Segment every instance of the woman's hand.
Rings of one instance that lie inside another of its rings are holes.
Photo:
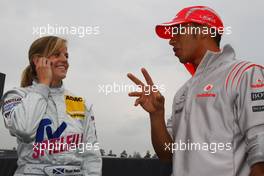
[[[52,79],[52,75],[51,64],[52,64],[49,60],[48,58],[42,57],[37,57],[33,59],[34,65],[35,63],[36,74],[37,72],[38,81],[39,83],[44,84],[48,86],[50,86]]]

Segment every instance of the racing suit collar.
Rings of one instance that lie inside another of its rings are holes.
[[[49,87],[50,93],[52,94],[63,93],[65,89],[64,88],[63,81],[60,87],[52,88]],[[33,80],[32,85],[34,86],[38,84],[37,80]]]
[[[226,61],[233,60],[235,57],[235,52],[231,45],[229,44],[228,44],[223,47],[220,52],[215,52],[208,50],[207,51],[204,56],[201,62],[198,66],[195,72],[194,76],[195,76],[208,69],[213,67],[217,67],[220,64]]]

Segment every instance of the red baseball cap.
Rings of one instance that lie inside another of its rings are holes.
[[[206,6],[190,6],[192,7],[187,7],[183,9],[179,12],[177,14],[171,21],[160,24],[156,26],[156,32],[159,37],[164,39],[168,39],[172,38],[172,29],[171,27],[179,24],[190,23],[190,22],[207,25],[209,27],[213,27],[217,29],[218,30],[223,30],[223,23],[221,19],[217,13],[212,9]]]
[[[212,9],[206,6],[190,6],[192,7],[187,7],[183,9],[179,12],[177,14],[171,21],[160,24],[156,26],[156,32],[159,37],[165,39],[171,39],[173,36],[173,29],[172,27],[179,24],[190,23],[190,22],[207,25],[209,27],[213,27],[217,30],[223,30],[224,26],[222,21],[218,14]],[[194,66],[190,63],[189,63],[184,64],[184,65],[191,75],[194,75],[196,70]]]

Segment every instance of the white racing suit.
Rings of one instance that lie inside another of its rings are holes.
[[[7,92],[3,97],[3,102],[1,107],[6,127],[10,130],[11,135],[16,136],[18,145],[17,151],[18,155],[18,167],[14,176],[31,175],[70,175],[97,176],[101,175],[102,161],[96,135],[95,123],[91,105],[84,101],[82,97],[76,96],[65,90],[63,86],[56,88],[50,88],[47,86],[33,82],[33,85],[25,88],[15,88]]]
[[[174,141],[174,144],[167,144],[167,150],[170,149],[173,153],[173,176],[249,176],[251,166],[256,163],[260,162],[264,162],[264,66],[236,59],[234,51],[230,45],[226,45],[221,52],[216,53],[207,51],[196,71],[194,76],[182,86],[176,94],[174,98],[171,117],[167,123],[167,128]]]

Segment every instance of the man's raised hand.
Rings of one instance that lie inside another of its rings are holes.
[[[164,112],[164,104],[165,100],[164,98],[158,90],[153,87],[154,85],[152,79],[145,68],[142,68],[141,71],[147,83],[147,85],[146,85],[135,76],[131,73],[129,73],[127,74],[128,78],[136,84],[136,85],[141,87],[143,91],[139,92],[130,92],[128,95],[131,97],[137,97],[137,99],[135,101],[135,105],[136,107],[139,103],[141,105],[143,109],[151,114],[162,113]]]

